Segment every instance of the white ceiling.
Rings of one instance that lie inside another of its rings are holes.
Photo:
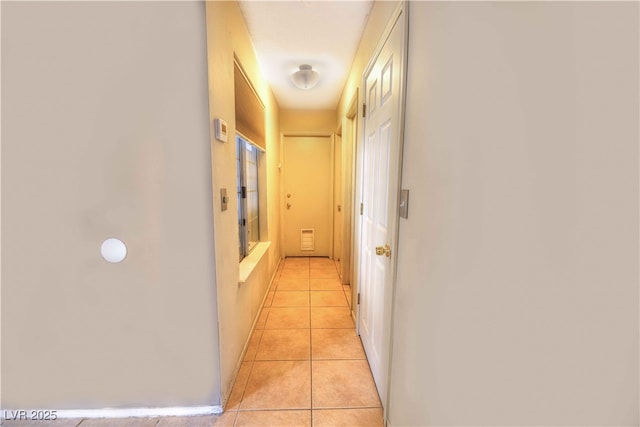
[[[286,109],[335,109],[337,105],[372,5],[372,1],[340,1],[336,0],[322,1],[243,1],[239,3],[256,50],[256,54],[264,76],[269,83],[281,108]],[[290,79],[290,74],[297,70],[300,64],[310,64],[320,75],[320,80],[317,86],[310,90],[302,90],[295,87]]]

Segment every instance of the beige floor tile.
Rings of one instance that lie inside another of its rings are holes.
[[[310,264],[310,259],[307,257],[289,257],[284,260],[283,267],[306,267],[308,268]]]
[[[309,360],[310,356],[310,329],[266,329],[263,335],[255,357],[256,360]]]
[[[309,291],[309,278],[280,278],[277,283],[276,288],[277,291],[282,291],[289,290],[291,291],[295,290],[300,291]]]
[[[265,297],[264,307],[271,307],[272,303],[275,293],[275,291],[271,291],[269,292],[268,293],[266,299]]]
[[[332,268],[312,269],[309,270],[309,277],[313,279],[335,279],[339,281],[339,276],[335,268],[331,267]]]
[[[365,355],[360,338],[356,334],[355,329],[311,329],[312,345],[312,359],[316,360],[325,359],[365,359]]]
[[[311,328],[354,328],[354,325],[350,315],[349,307],[313,307],[311,310]]]
[[[226,412],[220,415],[200,416],[174,417],[161,417],[156,427],[200,427],[227,426],[232,427],[235,421],[236,411]]]
[[[335,263],[334,263],[330,261],[318,261],[315,265],[312,261],[309,266],[310,270],[323,270],[335,272],[337,273],[337,269],[336,268]]]
[[[239,407],[253,364],[252,362],[243,362],[239,370],[234,383],[231,394],[225,406],[225,411],[233,410],[237,410]]]
[[[254,359],[259,344],[262,336],[263,330],[261,329],[256,329],[252,335],[249,341],[245,355],[244,361],[250,361]]]
[[[256,323],[255,329],[263,329],[266,323],[270,309],[268,308],[263,308],[259,317]]]
[[[296,275],[298,278],[300,274],[304,277],[308,277],[309,273],[309,267],[307,266],[304,267],[295,265],[285,265],[283,269],[282,270],[281,276],[289,276]]]
[[[276,291],[272,304],[273,307],[305,307],[309,306],[309,291]]]
[[[313,361],[313,368],[312,379],[313,389],[312,393],[313,399],[313,408],[345,408],[368,407],[379,407],[380,403],[377,392],[369,366],[366,360],[331,360],[329,361]]]
[[[344,291],[311,291],[310,294],[311,306],[318,307],[344,307],[348,306]]]
[[[237,412],[233,411],[223,413],[216,418],[212,427],[230,427],[234,426],[235,420],[236,420]]]
[[[361,409],[346,409],[324,410],[313,410],[313,427],[384,427],[382,408],[363,408]]]
[[[285,269],[280,277],[280,282],[284,279],[288,280],[293,279],[308,279],[309,277],[309,270],[292,270],[286,271]]]
[[[309,267],[313,269],[316,268],[335,268],[335,262],[332,260],[328,258],[322,257],[313,257],[309,259]]]
[[[287,261],[284,266],[282,270],[283,272],[285,271],[300,270],[304,270],[308,271],[309,267],[309,262],[307,258],[306,263],[304,260],[295,262],[291,262]]]
[[[19,420],[7,419],[5,418],[17,417],[17,414],[13,415],[8,410],[6,415],[4,408],[0,416],[0,425],[4,427],[77,427],[84,419],[66,419],[58,418],[55,420]],[[26,416],[29,417],[31,414],[27,412]]]
[[[310,409],[311,399],[311,365],[309,361],[256,361],[253,366],[240,407],[242,410],[259,409]]]
[[[310,290],[330,290],[335,291],[342,290],[342,286],[339,279],[334,278],[332,279],[309,279]]]
[[[305,307],[297,307],[293,308],[289,307],[290,308],[271,308],[265,325],[265,329],[292,329],[309,328],[310,326],[309,308]]]
[[[238,415],[236,427],[263,427],[267,426],[290,427],[311,427],[311,410],[288,410],[286,411],[241,411]]]
[[[80,423],[80,427],[155,427],[159,420],[158,418],[95,418],[93,419],[86,419]]]

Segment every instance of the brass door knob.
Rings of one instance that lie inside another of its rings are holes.
[[[390,257],[391,253],[391,248],[389,244],[384,245],[386,246],[377,246],[375,250],[376,250],[376,255],[380,256],[385,255],[386,257]]]

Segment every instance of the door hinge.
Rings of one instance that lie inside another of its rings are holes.
[[[360,293],[358,293],[357,296],[357,303],[359,306],[360,302]]]
[[[361,203],[360,206],[360,214],[362,217],[363,213],[363,203]]]
[[[363,118],[367,117],[366,116],[366,104],[363,104]]]
[[[246,199],[247,197],[247,188],[246,186],[242,186],[241,189],[241,198]]]

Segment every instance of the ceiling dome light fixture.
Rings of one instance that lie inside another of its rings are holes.
[[[299,65],[299,70],[295,71],[291,76],[291,80],[296,87],[306,90],[311,89],[319,82],[320,78],[318,71],[313,70],[311,65],[305,64]]]

